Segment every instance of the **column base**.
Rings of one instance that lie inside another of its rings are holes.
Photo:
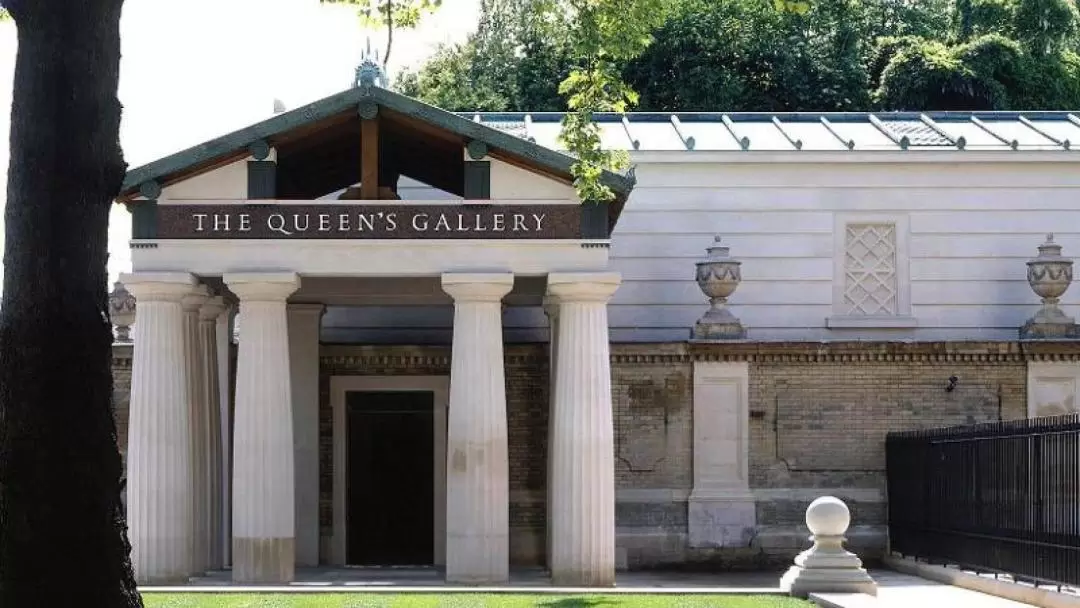
[[[232,577],[234,582],[253,583],[289,583],[295,579],[295,538],[280,538],[262,539],[234,537],[232,542],[233,564]]]
[[[605,567],[595,570],[561,571],[552,571],[551,576],[552,585],[556,587],[615,587],[614,564],[609,568]]]

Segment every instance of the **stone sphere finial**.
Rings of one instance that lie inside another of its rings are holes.
[[[806,510],[805,521],[813,535],[810,540],[814,544],[795,558],[794,564],[780,579],[780,589],[800,597],[806,597],[810,593],[863,593],[876,596],[877,586],[864,568],[858,556],[844,548],[844,535],[850,526],[851,518],[849,509],[843,501],[833,496],[822,496],[813,501]]]
[[[818,498],[811,503],[807,509],[805,516],[806,525],[814,536],[843,536],[849,528],[851,519],[849,509],[845,503],[836,497],[828,496]]]

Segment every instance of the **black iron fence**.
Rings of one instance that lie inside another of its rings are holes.
[[[886,440],[888,511],[891,551],[937,563],[953,564],[985,572],[1007,573],[1018,579],[1043,584],[1080,585],[1080,414],[957,427],[889,433]]]

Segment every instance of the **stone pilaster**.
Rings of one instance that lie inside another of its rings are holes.
[[[208,289],[202,285],[198,285],[180,300],[184,316],[184,334],[185,364],[187,368],[188,394],[191,411],[191,425],[192,491],[188,498],[192,503],[193,532],[192,536],[191,573],[204,573],[207,569],[206,557],[208,552],[209,535],[207,482],[206,451],[209,438],[205,434],[207,419],[206,393],[204,389],[205,380],[205,367],[199,345],[199,310],[208,298]]]
[[[224,567],[223,526],[223,483],[220,395],[220,383],[217,334],[218,318],[226,309],[223,299],[219,296],[209,298],[199,310],[199,351],[202,370],[201,398],[198,404],[202,411],[194,419],[195,425],[193,429],[196,449],[195,458],[196,467],[195,482],[203,485],[203,489],[196,488],[196,495],[203,495],[204,503],[195,505],[196,531],[204,531],[206,535],[203,559],[203,564],[207,570],[219,570]],[[199,525],[201,516],[205,518],[205,527]]]
[[[319,374],[320,321],[326,306],[319,304],[288,304],[288,317],[295,455],[296,513],[296,562],[298,566],[317,566],[319,561]]]
[[[545,531],[546,535],[545,554],[545,562],[549,570],[552,568],[552,491],[553,453],[550,442],[554,429],[554,413],[558,344],[558,300],[553,296],[549,295],[544,297],[543,308],[549,324],[549,382],[548,431],[547,435],[549,442],[547,448],[545,493],[546,497],[546,520]]]
[[[185,362],[185,329],[181,298],[192,291],[195,281],[188,273],[140,273],[123,275],[120,280],[138,301],[138,329],[134,345],[127,448],[127,515],[135,576],[139,584],[162,584],[186,582],[190,574],[192,525],[191,414],[189,395],[188,368]]]
[[[756,503],[749,488],[748,469],[749,441],[749,364],[745,362],[708,362],[698,361],[693,364],[694,383],[693,402],[693,469],[694,486],[689,498],[688,511],[689,546],[697,548],[748,547],[756,532]]]
[[[553,453],[551,478],[552,580],[554,584],[566,586],[612,586],[615,574],[615,501],[613,421],[607,303],[620,284],[618,273],[552,273],[548,279],[548,291],[559,300],[557,372],[552,431],[549,446]]]
[[[506,399],[501,310],[501,299],[512,289],[514,278],[510,273],[486,274],[443,274],[441,288],[453,297],[455,303],[447,441],[447,542],[446,580],[453,583],[494,584],[507,582],[509,573],[509,486]]]
[[[295,482],[291,385],[286,300],[299,286],[299,277],[294,273],[244,273],[224,275],[225,281],[240,300],[241,325],[236,380],[233,462],[232,572],[234,582],[265,583],[285,583],[293,580],[295,568]]]

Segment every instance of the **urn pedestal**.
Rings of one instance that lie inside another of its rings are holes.
[[[721,238],[717,236],[712,247],[707,248],[708,258],[696,263],[696,279],[700,289],[711,300],[711,307],[696,323],[692,331],[692,339],[696,341],[737,340],[746,338],[746,331],[740,321],[728,310],[726,303],[741,281],[741,262],[729,257],[729,248],[720,245]]]
[[[1053,234],[1049,234],[1046,241],[1038,247],[1039,256],[1027,262],[1027,279],[1033,291],[1042,298],[1042,308],[1021,327],[1020,332],[1020,339],[1063,339],[1080,337],[1080,329],[1073,318],[1066,315],[1059,307],[1060,298],[1069,289],[1073,276],[1073,260],[1061,256],[1061,245],[1054,243]]]
[[[134,296],[119,281],[115,283],[113,291],[109,295],[109,310],[111,319],[115,327],[115,340],[119,343],[131,343],[130,329],[135,320],[136,301]]]

